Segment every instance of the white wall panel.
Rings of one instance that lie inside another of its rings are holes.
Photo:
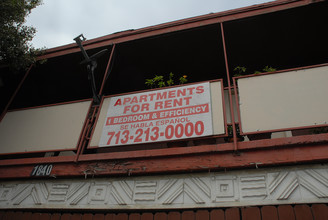
[[[0,123],[0,153],[13,153],[20,152],[43,151],[76,148],[78,140],[90,106],[91,101],[84,101],[84,102],[65,104],[53,106],[35,108],[8,112]]]
[[[224,134],[225,133],[224,120],[223,102],[222,95],[222,87],[221,82],[212,82],[211,84],[210,82],[211,94],[212,113],[213,125],[213,131],[214,135]]]
[[[244,133],[260,131],[283,129],[290,128],[326,124],[328,121],[328,105],[327,101],[328,91],[328,66],[320,67],[280,73],[257,76],[238,79],[239,95],[241,116],[242,130]]]
[[[224,96],[226,108],[227,122],[228,123],[232,123],[231,114],[229,98],[229,92],[228,90],[224,90]],[[232,100],[233,98],[232,102],[233,104],[234,118],[235,122],[238,122],[238,118],[237,107],[236,107],[237,105],[235,99],[235,93],[233,89],[232,92]]]

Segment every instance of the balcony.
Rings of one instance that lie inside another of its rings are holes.
[[[253,75],[249,75],[233,78],[233,88],[229,87],[234,95],[230,97],[221,80],[217,80],[126,94],[104,97],[100,106],[95,108],[90,100],[11,111],[6,114],[0,125],[0,137],[1,152],[3,156],[2,165],[17,163],[27,164],[56,163],[74,161],[83,161],[111,159],[132,159],[142,158],[148,155],[152,157],[207,153],[212,152],[225,153],[232,152],[241,153],[246,150],[288,146],[306,144],[316,145],[320,143],[328,142],[327,127],[327,117],[328,105],[323,101],[328,91],[326,86],[328,65],[321,65],[311,67]],[[155,104],[156,98],[151,94],[171,95],[159,99],[163,104]],[[180,98],[189,97],[187,102],[180,101],[173,104],[178,93]],[[144,101],[137,108],[130,104],[132,100]],[[296,136],[298,130],[307,131],[309,136]],[[119,103],[123,106],[118,109],[112,108]],[[151,101],[146,99],[147,95],[155,99]],[[236,119],[234,125],[230,122],[232,118]],[[150,105],[142,111],[141,106]],[[229,103],[234,103],[232,112]],[[157,105],[157,109],[152,108],[151,105]],[[189,95],[187,91],[195,91]]]

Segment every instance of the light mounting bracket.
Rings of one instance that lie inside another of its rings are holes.
[[[77,44],[81,50],[82,53],[85,59],[81,62],[80,63],[81,65],[85,64],[87,65],[88,77],[91,82],[91,86],[92,90],[93,98],[95,104],[99,104],[100,102],[100,98],[98,94],[97,95],[97,90],[95,81],[94,72],[97,66],[97,58],[98,58],[103,55],[107,50],[108,49],[104,49],[100,51],[89,57],[87,53],[82,44],[82,42],[86,40],[86,38],[82,35],[84,34],[81,34],[75,38],[74,39],[74,40]]]

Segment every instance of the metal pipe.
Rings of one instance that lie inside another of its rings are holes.
[[[234,147],[234,151],[236,151],[238,150],[237,141],[236,129],[234,113],[233,108],[232,90],[231,85],[229,70],[227,54],[226,47],[225,38],[224,34],[223,23],[220,23],[222,39],[224,54],[226,70],[228,84],[228,88],[230,109],[231,118],[232,122],[233,136]]]
[[[106,80],[108,77],[110,73],[109,72],[109,68],[111,64],[112,66],[112,60],[114,55],[115,47],[116,49],[116,44],[113,44],[113,45],[109,59],[107,65],[103,79],[98,95],[100,97],[103,92],[104,87]]]

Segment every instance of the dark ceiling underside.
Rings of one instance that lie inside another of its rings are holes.
[[[279,69],[285,69],[323,63],[327,63],[328,59],[327,53],[328,49],[328,30],[327,26],[328,16],[328,2],[322,2],[315,4],[227,22],[223,23],[228,58],[229,70],[232,73],[235,66],[244,66],[248,69],[248,73],[259,70],[268,65]],[[104,95],[123,93],[146,89],[144,80],[158,75],[166,75],[173,72],[177,78],[183,75],[188,75],[189,82],[195,82],[222,78],[227,86],[226,72],[220,24],[210,25],[127,42],[116,45],[109,76],[104,86]],[[86,67],[79,64],[82,59],[81,52],[49,59],[45,64],[33,68],[10,108],[19,108],[92,98],[90,83],[87,76]],[[96,79],[98,90],[104,75],[112,46],[108,46],[106,55],[100,58],[96,72]],[[2,103],[8,100],[13,91],[12,87],[17,85],[17,81],[11,82],[7,74],[1,74],[5,85],[0,88]],[[104,48],[99,48],[88,51],[89,54],[93,54]]]

